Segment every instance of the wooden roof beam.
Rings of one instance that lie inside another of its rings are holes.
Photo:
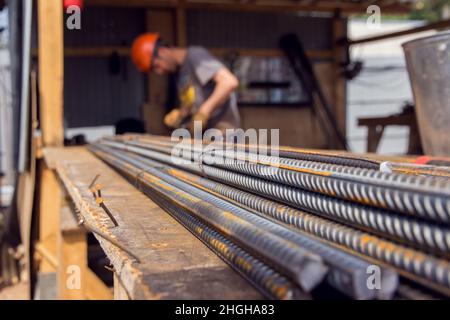
[[[413,28],[396,32],[384,34],[353,40],[349,40],[346,44],[350,46],[353,45],[366,43],[384,40],[393,38],[407,35],[426,31],[431,30],[438,30],[450,28],[450,18],[449,20],[445,20],[427,24],[423,26]]]
[[[332,12],[339,8],[345,14],[357,13],[365,13],[367,8],[366,0],[360,3],[325,0],[280,0],[276,1],[260,0],[249,0],[245,1],[227,0],[186,0],[185,8],[198,8],[224,10],[257,11],[276,11],[280,12],[305,11],[313,11]],[[146,8],[176,8],[180,2],[176,0],[86,0],[85,4],[95,6],[141,7]],[[405,13],[410,11],[412,7],[412,3],[404,4],[398,2],[392,3],[390,1],[385,4],[381,4],[384,12],[399,13]]]

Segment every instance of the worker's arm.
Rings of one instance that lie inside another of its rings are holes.
[[[215,88],[210,96],[204,102],[200,107],[197,112],[209,118],[211,114],[225,103],[232,93],[238,86],[239,84],[238,80],[227,68],[223,67],[217,71],[213,79],[215,83]]]
[[[202,121],[204,127],[210,116],[215,110],[223,105],[237,87],[239,83],[237,78],[226,68],[222,66],[216,73],[212,79],[215,83],[215,87],[211,95],[206,99],[192,119],[194,121]],[[189,115],[191,109],[181,107],[173,110],[164,117],[164,124],[170,128],[178,128],[183,120]],[[191,123],[191,126],[193,130],[193,123]]]

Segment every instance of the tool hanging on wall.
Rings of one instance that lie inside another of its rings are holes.
[[[334,135],[342,148],[348,150],[346,138],[341,132],[335,119],[330,106],[325,96],[314,71],[312,64],[306,54],[302,44],[296,34],[286,34],[280,38],[279,45],[285,54],[292,68],[302,84],[305,86],[314,104],[314,97],[317,97],[319,101],[319,105],[322,109],[322,110],[330,126],[324,126],[330,129],[326,132],[331,139]]]

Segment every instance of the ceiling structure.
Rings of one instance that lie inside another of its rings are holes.
[[[281,11],[309,11],[332,12],[338,10],[345,13],[357,13],[366,14],[368,6],[377,5],[381,8],[382,12],[397,13],[406,13],[412,10],[417,0],[275,0],[179,0],[85,0],[86,5],[118,6],[137,7],[172,8],[176,7],[193,8],[205,8],[229,10],[266,11],[270,10]]]

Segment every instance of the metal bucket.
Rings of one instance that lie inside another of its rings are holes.
[[[450,156],[450,31],[433,36],[414,40],[403,44],[409,75],[414,96],[419,129],[422,143],[424,150],[427,155],[438,156]]]

